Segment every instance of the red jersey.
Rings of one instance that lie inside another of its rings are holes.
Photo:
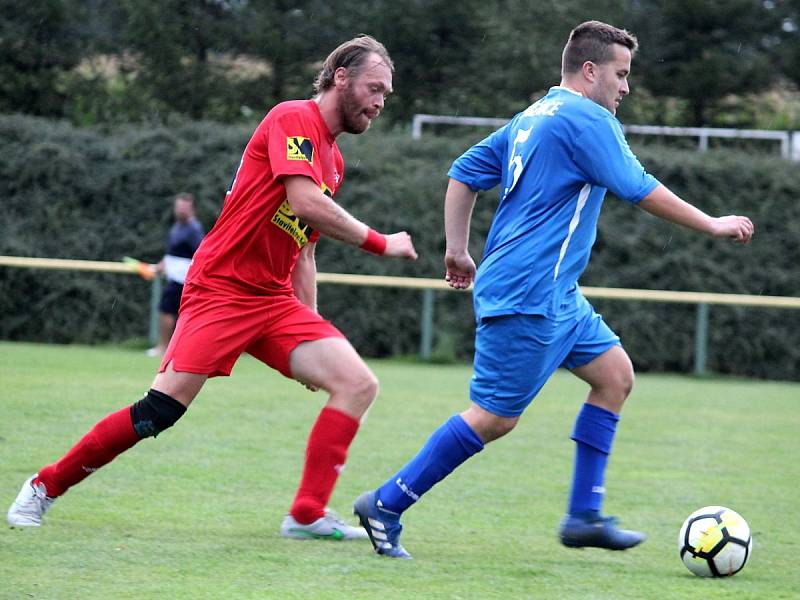
[[[283,102],[274,107],[260,123],[248,143],[218,220],[195,254],[186,282],[200,286],[246,294],[267,295],[293,293],[291,275],[302,247],[317,240],[320,234],[295,216],[288,203],[282,175],[304,175],[310,177],[326,195],[333,197],[341,184],[344,173],[344,162],[334,138],[324,121],[317,105],[313,100]]]

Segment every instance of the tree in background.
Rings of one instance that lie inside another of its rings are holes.
[[[777,63],[778,70],[782,73],[796,85],[800,85],[800,0],[772,0],[765,2],[775,14],[775,18],[780,25],[770,32],[769,39],[773,48]]]
[[[470,92],[492,102],[485,114],[510,116],[560,81],[561,54],[570,32],[576,25],[587,20],[600,20],[624,27],[623,17],[628,0],[543,0],[533,3],[522,0],[503,0],[493,3],[480,3],[480,20],[484,25],[485,39],[474,59],[474,69],[481,74]]]
[[[132,86],[143,88],[146,94],[158,101],[156,106],[163,111],[184,114],[193,119],[205,118],[214,99],[215,87],[224,85],[224,80],[210,62],[211,51],[224,52],[235,45],[235,12],[227,3],[210,0],[187,2],[180,0],[124,0],[121,4],[127,16],[122,35],[126,50],[132,53],[138,65],[137,76],[132,82]]]
[[[361,4],[350,0],[123,0],[113,3],[102,0],[0,0],[0,111],[64,117],[77,124],[166,121],[173,115],[230,122],[257,117],[279,100],[311,96],[310,80],[323,57],[342,40],[364,32],[383,41],[396,62],[395,89],[386,111],[387,121],[406,122],[416,112],[508,117],[559,80],[560,52],[571,28],[583,20],[600,19],[633,31],[641,39],[641,50],[634,64],[631,83],[638,102],[622,104],[620,117],[628,122],[794,128],[800,119],[797,86],[800,81],[800,0],[539,0],[451,1],[439,0],[375,1]],[[764,103],[765,92],[781,97]]]
[[[353,23],[352,8],[348,9],[347,3],[316,0],[274,0],[270,2],[242,2],[239,10],[237,35],[240,52],[251,61],[267,67],[261,76],[240,88],[246,90],[246,105],[260,115],[272,105],[290,98],[308,98],[313,92],[312,81],[324,58],[334,48],[362,31],[350,27]]]
[[[692,0],[638,0],[632,3],[631,28],[640,37],[641,49],[636,61],[636,78],[657,97],[677,96],[686,100],[689,106],[688,124],[697,126],[713,124],[714,110],[719,108],[721,100],[732,94],[741,95],[764,91],[775,82],[778,72],[771,60],[771,33],[780,31],[780,20],[771,3],[758,0],[706,0],[699,2]]]
[[[406,121],[416,112],[446,112],[450,114],[469,114],[475,111],[475,102],[488,91],[484,88],[473,88],[472,84],[479,77],[471,63],[473,58],[487,49],[480,9],[482,3],[478,0],[464,0],[457,2],[442,0],[412,0],[400,3],[389,0],[380,0],[367,4],[361,15],[364,28],[384,43],[392,56],[396,67],[394,82],[395,94],[389,99],[388,118]]]
[[[85,15],[83,8],[77,3],[71,6],[61,0],[38,0],[32,3],[19,0],[1,0],[0,5],[0,111],[59,117],[63,115],[66,98],[62,80],[63,75],[78,64],[85,51],[85,41],[80,25]]]

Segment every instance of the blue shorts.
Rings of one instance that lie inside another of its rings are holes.
[[[471,400],[492,414],[505,417],[519,417],[559,366],[573,369],[587,364],[613,346],[621,344],[619,338],[584,299],[577,311],[568,318],[556,320],[539,315],[504,315],[481,319],[476,329],[474,371],[470,386]]]

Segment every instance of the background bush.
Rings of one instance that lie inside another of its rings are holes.
[[[175,192],[190,191],[197,196],[199,218],[210,230],[253,125],[223,125],[207,122],[175,122],[167,125],[77,129],[65,123],[14,115],[0,117],[0,193],[4,207],[0,236],[0,254],[116,261],[127,254],[155,262],[161,257]],[[757,227],[754,242],[744,248],[669,225],[609,196],[606,201],[593,258],[581,284],[597,286],[800,296],[800,246],[791,225],[800,219],[800,171],[795,164],[764,154],[719,150],[703,154],[648,145],[635,148],[646,167],[673,190],[711,214],[748,214]],[[382,231],[410,230],[421,258],[413,263],[378,259],[341,244],[321,240],[317,254],[319,271],[441,278],[444,243],[442,205],[449,163],[482,134],[457,130],[447,137],[430,135],[414,142],[406,128],[383,126],[365,135],[340,138],[347,165],[345,183],[337,200],[357,216]],[[149,286],[134,276],[3,268],[0,272],[0,339],[94,343],[142,337],[148,328]],[[719,372],[780,379],[799,379],[800,316],[796,310],[712,307],[708,367]],[[320,285],[320,307],[366,356],[416,354],[419,344],[421,292]],[[639,370],[690,371],[693,363],[695,306],[598,300],[594,304],[621,337]],[[436,292],[436,328],[440,354],[470,357],[474,328],[470,294]],[[471,248],[477,260],[497,202],[495,191],[480,195],[473,220]]]

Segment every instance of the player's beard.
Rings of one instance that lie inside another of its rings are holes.
[[[361,134],[369,128],[371,121],[364,113],[364,109],[355,97],[352,86],[352,82],[348,82],[347,86],[340,96],[340,102],[339,107],[343,131],[352,134]]]

